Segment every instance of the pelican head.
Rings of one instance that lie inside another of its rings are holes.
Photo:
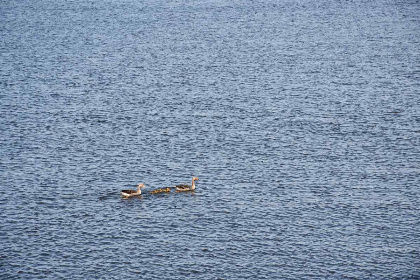
[[[200,179],[197,177],[193,177],[192,180],[195,180],[193,181],[198,180]]]
[[[145,185],[142,183],[141,183],[137,185],[139,186],[137,187],[141,188],[145,188]]]

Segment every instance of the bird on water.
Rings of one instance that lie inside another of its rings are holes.
[[[155,194],[166,193],[171,192],[170,188],[168,187],[166,188],[162,188],[154,190],[149,192],[151,194]]]
[[[177,192],[187,191],[191,191],[195,190],[195,181],[200,179],[196,177],[193,177],[192,180],[192,184],[190,185],[185,184],[177,185],[175,187]]]
[[[141,188],[145,188],[145,185],[141,183],[142,184],[138,184],[138,188],[136,192],[136,190],[123,190],[121,191],[121,195],[126,198],[133,197],[133,196],[137,196],[141,195]]]

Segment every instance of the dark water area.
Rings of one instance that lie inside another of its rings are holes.
[[[351,1],[211,1],[136,1],[132,0],[48,1],[10,0],[0,4],[0,279],[420,279],[420,1],[357,0]],[[192,176],[200,177],[195,193],[144,194],[141,198],[121,199],[120,191],[144,182],[146,191],[191,181]]]

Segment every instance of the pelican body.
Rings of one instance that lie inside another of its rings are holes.
[[[185,184],[177,185],[175,187],[177,192],[187,191],[191,191],[195,190],[195,181],[200,179],[196,177],[193,177],[192,180],[192,184],[190,185]]]
[[[138,184],[138,188],[136,192],[136,190],[123,190],[121,191],[121,195],[126,198],[133,197],[133,196],[137,196],[141,195],[141,188],[145,188],[145,185],[143,184]]]

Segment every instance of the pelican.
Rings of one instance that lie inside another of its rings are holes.
[[[195,190],[195,181],[200,179],[196,177],[193,177],[192,180],[192,184],[190,185],[183,184],[181,185],[176,185],[175,187],[177,192],[186,191],[191,191]]]
[[[133,197],[133,196],[137,196],[141,195],[141,188],[145,188],[145,185],[141,183],[142,184],[138,184],[138,188],[137,191],[133,190],[123,190],[121,191],[121,195],[126,198]]]

